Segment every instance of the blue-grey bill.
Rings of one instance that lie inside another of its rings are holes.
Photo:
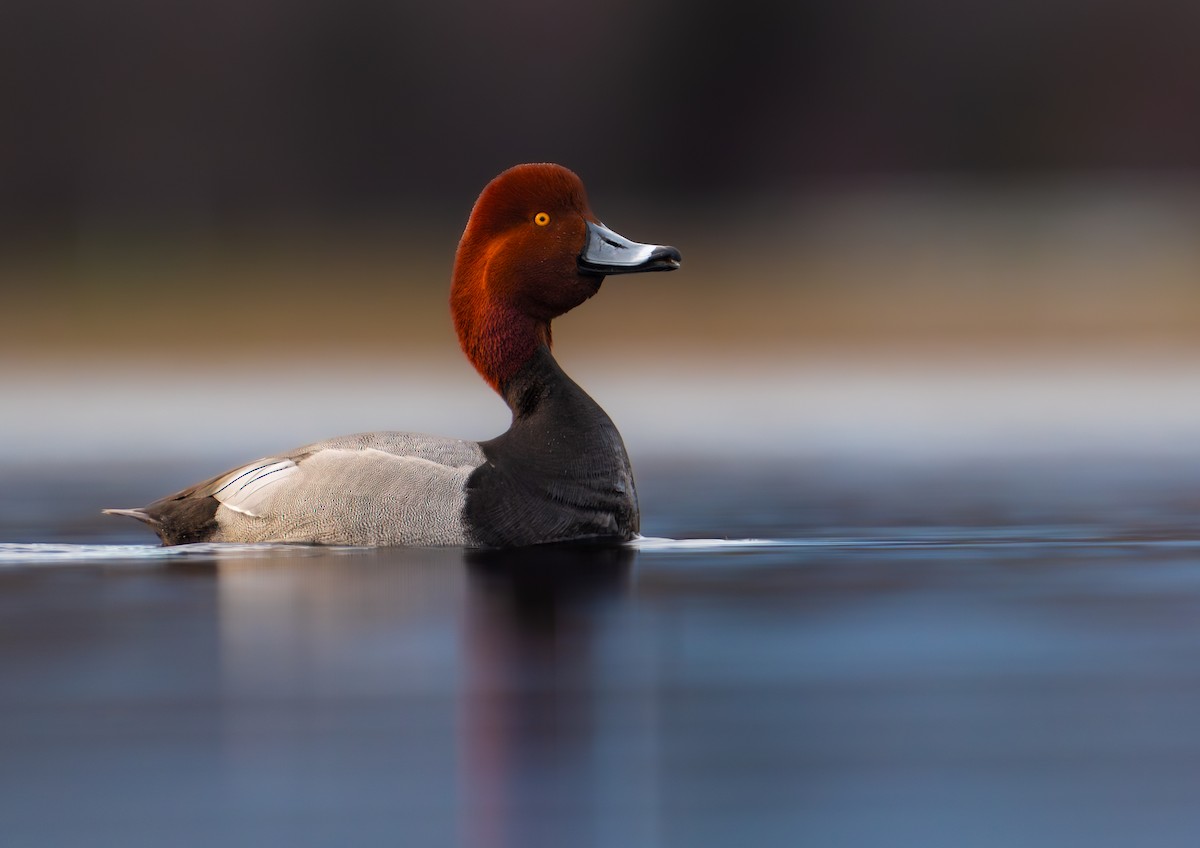
[[[632,241],[598,223],[587,222],[587,240],[578,261],[581,272],[601,275],[673,270],[681,266],[681,253],[672,246],[644,244]]]

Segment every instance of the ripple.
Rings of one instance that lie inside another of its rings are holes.
[[[1035,548],[1082,548],[1086,547],[1121,548],[1200,548],[1200,539],[1189,536],[1175,537],[1157,537],[1132,534],[1104,534],[1081,532],[1073,528],[1038,528],[1037,532],[1026,528],[1002,528],[985,531],[969,528],[921,528],[921,530],[869,536],[835,536],[783,539],[677,539],[657,537],[638,537],[628,544],[642,552],[718,552],[734,550],[773,549],[904,550]]]
[[[198,544],[169,547],[147,544],[136,545],[44,543],[0,543],[0,566],[132,561],[139,562],[176,559],[200,556],[221,556],[254,557],[276,556],[283,552],[306,555],[321,555],[336,550],[356,550],[351,548],[321,548],[313,546],[269,544]]]
[[[1109,548],[1200,549],[1200,540],[1192,537],[1140,537],[1136,535],[1108,535],[1080,532],[1074,528],[1039,528],[1041,532],[1030,532],[1029,528],[993,529],[989,532],[963,528],[923,528],[919,531],[897,532],[866,536],[837,535],[802,538],[693,538],[639,537],[627,544],[636,550],[649,553],[714,553],[739,551],[820,550],[881,551],[970,549],[1061,548]],[[0,568],[37,565],[167,561],[198,557],[242,558],[290,556],[323,556],[336,553],[352,554],[381,549],[356,547],[283,544],[204,543],[169,547],[140,544],[0,543]]]
[[[658,537],[639,537],[628,543],[641,551],[693,551],[724,550],[746,548],[783,547],[801,547],[810,545],[808,540],[735,539],[677,539]]]

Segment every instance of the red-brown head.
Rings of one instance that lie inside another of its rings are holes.
[[[673,247],[633,243],[602,226],[590,209],[582,181],[570,170],[554,164],[516,165],[491,181],[477,200],[457,250],[451,294],[451,308],[461,346],[478,371],[498,391],[541,345],[550,345],[550,321],[596,294],[606,274],[669,270],[679,267],[680,253]]]

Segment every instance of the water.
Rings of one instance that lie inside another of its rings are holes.
[[[1195,790],[1200,771],[1200,528],[1195,459],[1043,458],[1025,461],[920,463],[799,459],[741,467],[700,460],[638,464],[647,540],[626,548],[554,548],[510,554],[253,546],[154,547],[138,524],[97,516],[98,507],[133,505],[211,470],[164,463],[136,467],[9,465],[0,502],[0,811],[3,845],[440,845],[499,846],[944,845],[949,846],[1186,845],[1200,829]]]

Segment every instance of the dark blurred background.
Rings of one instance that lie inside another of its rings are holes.
[[[814,346],[893,350],[936,346],[1001,348],[1146,345],[1191,348],[1200,328],[1200,49],[1200,5],[1181,1],[1029,0],[768,3],[648,2],[385,3],[374,0],[208,0],[201,2],[7,0],[0,9],[0,275],[9,305],[0,321],[0,352],[48,362],[100,353],[185,360],[181,337],[227,352],[369,355],[412,348],[456,356],[444,303],[452,252],[474,197],[490,177],[516,162],[553,159],[583,175],[599,215],[630,237],[678,244],[685,270],[608,293],[571,320],[580,351],[601,349],[619,319],[626,347],[653,343],[773,355]]]
[[[8,234],[28,232],[73,236],[97,226],[176,227],[223,235],[251,223],[306,216],[322,222],[398,213],[457,214],[489,176],[513,163],[534,159],[562,160],[609,194],[621,192],[700,202],[759,193],[782,195],[829,186],[914,176],[999,181],[1068,173],[1193,171],[1200,163],[1200,5],[1169,0],[1132,4],[1110,0],[995,0],[966,4],[945,0],[778,3],[608,2],[600,6],[531,0],[507,4],[260,0],[161,3],[144,0],[54,3],[8,0],[0,13],[0,78],[5,79],[1,205]]]

